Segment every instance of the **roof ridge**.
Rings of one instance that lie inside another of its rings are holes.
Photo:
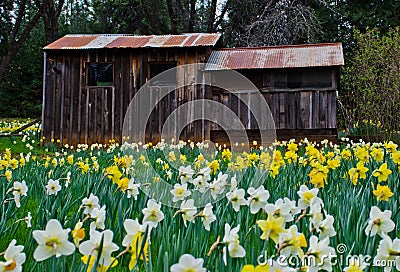
[[[242,50],[260,50],[265,49],[284,48],[295,48],[314,47],[333,46],[338,46],[338,45],[342,46],[342,42],[325,42],[327,43],[309,44],[301,44],[285,45],[267,46],[263,46],[243,47],[223,48],[219,48],[214,51],[219,51]]]

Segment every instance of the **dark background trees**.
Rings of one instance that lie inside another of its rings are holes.
[[[383,35],[400,24],[400,1],[374,0],[370,1],[354,0],[231,0],[83,0],[79,1],[69,0],[3,0],[0,5],[0,116],[39,116],[41,105],[43,46],[68,33],[113,33],[146,34],[174,34],[192,32],[222,32],[224,46],[257,46],[342,41],[346,51],[346,63],[351,64],[358,47],[356,33],[365,33],[370,29],[376,29]]]

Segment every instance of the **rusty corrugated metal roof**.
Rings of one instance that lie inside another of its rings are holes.
[[[323,44],[316,44],[298,45],[243,48],[221,49],[213,51],[210,56],[206,66],[206,70],[241,69],[279,68],[311,67],[328,66],[336,66],[344,64],[343,50],[341,43],[325,43]]]
[[[221,34],[213,33],[187,33],[189,34],[171,35],[153,35],[145,36],[123,35],[102,34],[100,35],[67,35],[44,47],[45,50],[58,49],[89,49],[112,48],[133,48],[154,47],[158,48],[163,47],[182,47],[205,46],[214,46],[220,38]]]

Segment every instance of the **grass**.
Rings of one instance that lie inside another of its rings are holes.
[[[119,246],[119,250],[113,253],[114,258],[124,250],[122,242],[126,234],[124,223],[126,219],[137,219],[142,224],[144,219],[143,211],[149,198],[142,190],[136,199],[127,197],[127,191],[121,180],[126,177],[135,179],[148,194],[164,188],[163,195],[152,195],[156,199],[165,202],[171,193],[164,187],[180,182],[180,173],[173,165],[191,165],[195,170],[208,166],[213,159],[217,161],[219,169],[215,174],[211,174],[211,181],[218,176],[218,171],[228,174],[228,184],[236,174],[238,186],[247,192],[248,188],[262,185],[270,192],[268,203],[272,204],[278,199],[286,197],[298,203],[300,186],[305,185],[309,188],[320,186],[318,195],[324,202],[322,218],[326,218],[328,214],[333,216],[336,235],[329,238],[331,247],[335,248],[342,243],[348,247],[343,256],[359,254],[376,256],[381,238],[366,236],[365,229],[369,221],[371,207],[376,206],[383,210],[392,210],[391,220],[397,225],[388,235],[392,240],[400,236],[400,205],[397,193],[400,189],[398,151],[396,145],[346,144],[336,146],[325,143],[314,144],[303,142],[289,159],[291,145],[280,143],[275,146],[282,156],[275,150],[275,160],[272,166],[279,168],[276,177],[263,167],[262,153],[272,155],[272,151],[251,150],[251,154],[233,154],[229,159],[220,151],[214,157],[202,162],[198,156],[204,153],[204,149],[185,146],[138,146],[138,153],[134,146],[131,153],[114,144],[106,147],[83,145],[78,151],[62,147],[56,152],[46,153],[52,146],[42,147],[34,146],[26,151],[26,142],[4,143],[3,148],[11,148],[11,155],[2,151],[0,166],[0,190],[2,197],[2,205],[0,209],[0,252],[4,251],[13,238],[20,245],[24,245],[26,260],[23,266],[24,271],[87,271],[87,266],[81,260],[82,255],[78,248],[70,256],[53,257],[41,262],[35,261],[33,257],[37,244],[32,235],[33,230],[43,230],[50,219],[58,219],[64,228],[74,229],[78,221],[83,221],[85,236],[81,243],[90,238],[89,227],[94,218],[85,219],[81,206],[82,200],[92,193],[98,197],[100,206],[106,205],[105,229],[109,229],[114,233],[113,242]],[[257,224],[257,220],[265,220],[269,217],[263,209],[253,215],[246,204],[236,213],[224,194],[230,189],[228,185],[218,201],[212,201],[213,212],[218,219],[211,223],[210,231],[205,230],[200,216],[185,225],[178,208],[173,208],[163,205],[161,209],[165,217],[149,234],[149,240],[143,239],[143,243],[137,244],[138,256],[142,252],[146,241],[149,243],[149,256],[138,260],[132,271],[170,271],[170,267],[178,262],[180,257],[187,253],[204,260],[204,266],[210,271],[240,271],[245,264],[257,264],[258,257],[265,254],[270,257],[277,253],[277,246],[274,241],[259,238],[263,232]],[[226,222],[232,227],[240,226],[237,239],[246,251],[244,258],[234,258],[228,255],[224,264],[222,250],[225,246],[221,243],[209,254],[210,249],[218,237],[224,238]],[[293,224],[307,241],[307,246],[300,249],[305,253],[309,250],[311,237],[320,233],[311,225],[311,209],[307,208],[305,217],[296,213],[294,221],[285,223],[283,227],[288,230]],[[17,208],[9,190],[15,181],[25,180],[29,189],[27,195],[21,197],[21,207]],[[355,185],[348,174],[361,160],[368,169],[365,179],[357,179]],[[387,185],[394,194],[388,201],[379,201],[373,193],[378,184]],[[118,265],[109,271],[127,271],[132,254],[127,252],[118,258]],[[311,171],[324,167],[328,169],[322,186],[309,178]],[[380,182],[373,174],[384,162],[392,172],[386,181]],[[45,187],[50,179],[59,180],[63,188],[55,195],[48,195]],[[166,177],[168,171],[172,171],[172,177],[165,183],[155,181],[154,176]],[[24,220],[29,211],[32,216],[32,228],[28,228]],[[25,161],[12,170],[11,163],[13,159],[20,161],[23,157]],[[339,166],[328,168],[329,160],[339,159]],[[333,265],[333,271],[343,271],[346,264]],[[175,152],[176,161],[168,161],[170,151]],[[12,171],[12,180],[6,181],[5,171]],[[382,158],[374,157],[374,148],[382,152]],[[381,268],[370,266],[364,271],[381,271]],[[111,175],[109,166],[116,166],[118,171]],[[68,172],[72,173],[67,187]],[[206,199],[207,192],[199,194]],[[196,215],[204,208],[199,206]],[[119,173],[121,177],[111,181]],[[350,151],[350,156],[345,155],[345,151]],[[29,137],[30,145],[33,138]]]

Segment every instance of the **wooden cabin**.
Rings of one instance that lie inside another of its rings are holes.
[[[187,64],[205,63],[205,69],[177,74],[175,79],[186,86],[163,98],[153,112],[146,128],[146,141],[159,141],[163,123],[174,110],[184,103],[206,96],[231,108],[240,118],[249,134],[250,139],[257,139],[257,126],[249,116],[248,109],[238,102],[237,97],[211,86],[203,86],[193,81],[194,75],[199,72],[210,75],[211,80],[228,69],[233,69],[250,79],[261,92],[271,109],[277,131],[278,140],[301,137],[334,139],[336,135],[336,99],[339,88],[339,71],[344,62],[341,43],[310,45],[228,49],[220,47],[220,34],[210,33],[192,33],[179,35],[145,36],[119,35],[67,35],[52,43],[44,48],[44,67],[42,133],[46,140],[59,139],[62,144],[76,145],[78,143],[107,143],[113,139],[120,143],[122,139],[122,129],[126,110],[133,97],[143,85],[156,75],[171,68]],[[208,122],[198,122],[187,126],[179,138],[197,140],[209,139],[224,143],[226,135],[219,126]],[[169,82],[162,82],[149,90],[156,94]],[[238,90],[240,98],[246,99],[246,90]]]
[[[156,36],[108,35],[67,35],[52,43],[44,48],[44,72],[42,122],[42,133],[46,140],[59,139],[62,144],[95,143],[108,143],[111,139],[121,143],[121,133],[125,113],[132,98],[142,85],[156,75],[171,68],[182,65],[196,63],[204,63],[210,54],[212,47],[217,46],[220,38],[220,34],[191,33],[193,34]],[[183,98],[189,99],[188,93],[184,93],[179,97],[169,97],[163,101],[163,109],[157,108],[153,117],[157,121],[156,117],[161,113],[167,116]],[[152,128],[159,127],[154,121],[149,128],[150,141],[156,133]]]
[[[282,140],[288,140],[294,138],[299,140],[305,137],[316,141],[327,139],[337,141],[336,100],[339,89],[340,67],[344,64],[342,43],[319,44],[278,46],[247,48],[235,48],[231,49],[225,48],[214,50],[209,57],[207,64],[211,64],[207,70],[213,70],[214,77],[218,77],[218,72],[222,73],[227,69],[235,70],[242,74],[253,82],[261,92],[268,104],[272,113],[275,124],[277,139]],[[236,113],[242,112],[242,115],[246,116],[246,109],[241,109],[236,97],[229,94],[223,90],[213,89],[213,99],[229,106]],[[217,125],[213,124],[211,130],[211,137],[220,142],[227,141],[225,133],[219,129]],[[256,134],[257,124],[253,121],[246,123],[249,137],[256,139],[252,135]],[[241,94],[241,99],[247,100],[245,89]]]

